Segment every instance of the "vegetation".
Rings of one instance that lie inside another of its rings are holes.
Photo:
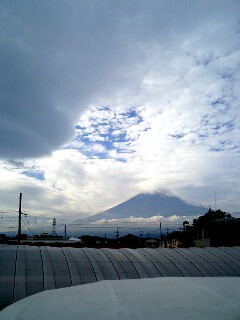
[[[196,230],[207,228],[209,227],[212,222],[212,221],[221,219],[230,218],[231,218],[231,214],[218,210],[215,211],[210,208],[207,213],[197,219],[194,219],[193,222],[193,228]]]

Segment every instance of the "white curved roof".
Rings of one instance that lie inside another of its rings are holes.
[[[51,320],[56,319],[79,320],[90,320],[94,319],[103,320],[137,320],[155,319],[168,320],[208,320],[224,320],[228,319],[235,320],[240,319],[240,306],[239,302],[240,288],[240,278],[232,277],[214,277],[210,278],[196,277],[163,277],[154,279],[114,280],[107,280],[68,288],[46,291],[37,294],[26,298],[11,305],[0,312],[0,320],[27,320],[38,319]]]

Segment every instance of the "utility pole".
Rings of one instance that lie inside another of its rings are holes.
[[[160,224],[160,245],[162,248],[162,234],[161,221]]]
[[[22,203],[22,193],[20,193],[19,202],[19,210],[18,225],[18,244],[20,244],[21,234],[21,221],[22,209],[21,211]]]
[[[56,237],[56,219],[54,216],[52,226],[52,236],[55,237]]]
[[[67,227],[65,223],[64,231],[65,239],[67,238]]]
[[[117,227],[115,234],[116,232],[116,237],[118,240],[119,236],[119,227]]]

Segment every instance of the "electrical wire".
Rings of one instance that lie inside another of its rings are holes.
[[[31,232],[32,235],[33,235],[32,229],[30,224],[26,218],[26,217],[24,217],[26,221],[26,222],[24,220],[22,220],[26,227],[27,227],[27,229]],[[27,222],[27,223],[26,223]],[[28,227],[29,226],[29,227]]]

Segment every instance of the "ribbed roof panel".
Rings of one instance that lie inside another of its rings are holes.
[[[7,245],[0,245],[0,309],[12,303],[32,294],[46,290],[59,288],[105,280],[120,279],[129,279],[163,277],[179,277],[183,276],[187,277],[200,276],[240,276],[240,247],[203,248],[151,249],[106,249],[74,248],[42,247]]]

